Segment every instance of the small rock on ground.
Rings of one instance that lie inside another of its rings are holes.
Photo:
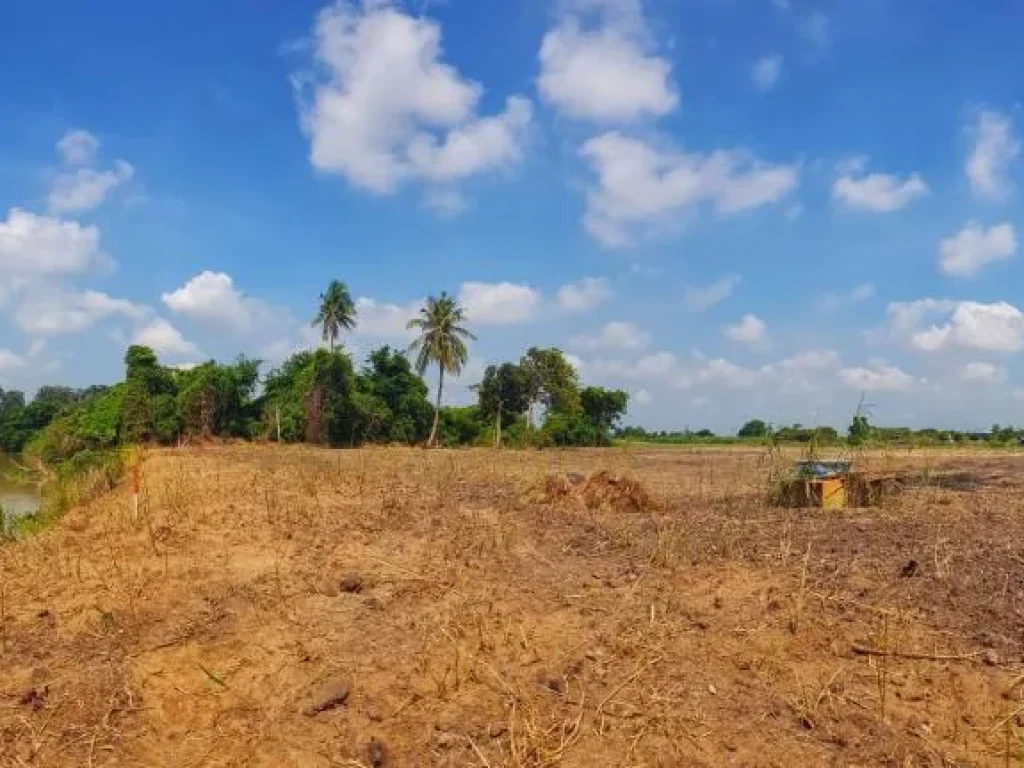
[[[508,730],[507,725],[501,722],[496,722],[489,725],[488,734],[492,739],[496,739],[500,738],[506,734]]]
[[[364,585],[362,577],[356,573],[347,573],[342,577],[339,587],[342,592],[352,594],[357,594],[362,592]]]
[[[383,768],[387,763],[387,751],[384,743],[376,739],[372,739],[367,746],[367,760],[369,765],[373,768]]]
[[[305,715],[311,717],[327,711],[346,705],[350,690],[347,682],[339,680],[333,680],[322,684],[311,697],[307,706],[303,711]]]
[[[436,734],[436,742],[438,747],[442,749],[448,749],[456,745],[457,739],[455,734],[445,731],[441,731]]]

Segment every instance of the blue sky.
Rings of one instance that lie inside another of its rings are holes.
[[[887,0],[525,0],[515,3],[350,0],[336,4],[231,0],[160,5],[111,0],[77,3],[13,4],[0,31],[0,69],[6,73],[0,105],[0,387],[117,380],[125,344],[148,342],[171,364],[245,353],[273,361],[317,342],[308,325],[320,290],[336,276],[360,298],[360,325],[346,343],[358,358],[377,344],[405,345],[404,321],[425,295],[445,289],[462,297],[480,341],[452,401],[462,401],[486,364],[518,356],[529,345],[557,345],[573,356],[585,381],[626,388],[633,396],[629,421],[652,427],[734,429],[746,419],[844,425],[864,392],[878,422],[969,427],[1024,421],[1024,321],[1020,257],[1022,157],[1018,40],[1024,9],[1008,3],[906,3]]]

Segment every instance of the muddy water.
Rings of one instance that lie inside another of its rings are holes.
[[[22,483],[13,478],[16,468],[10,460],[0,454],[0,505],[6,515],[17,515],[30,514],[38,509],[40,502],[38,488],[33,484]]]

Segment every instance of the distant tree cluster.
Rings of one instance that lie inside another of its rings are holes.
[[[216,438],[258,439],[352,447],[368,443],[543,446],[607,445],[629,402],[626,392],[581,386],[576,371],[559,349],[529,349],[519,362],[490,366],[476,387],[477,404],[464,408],[441,407],[445,376],[461,373],[469,357],[468,343],[476,337],[467,329],[464,310],[447,294],[429,298],[409,326],[418,335],[407,353],[385,346],[370,353],[363,368],[357,371],[349,354],[339,345],[339,334],[356,326],[356,308],[345,285],[335,280],[324,294],[314,324],[320,327],[328,348],[296,353],[261,378],[261,361],[241,357],[229,365],[210,361],[185,370],[161,365],[151,348],[132,345],[125,354],[125,380],[113,386],[80,390],[44,386],[29,404],[21,392],[0,390],[0,449],[10,453],[27,451],[47,462],[57,462],[82,452],[138,443],[170,444]],[[432,404],[422,374],[437,368],[436,400]]]
[[[1016,445],[1024,441],[1024,430],[994,425],[989,432],[969,432],[928,428],[917,430],[905,427],[880,427],[872,425],[865,414],[857,413],[843,436],[833,426],[806,427],[800,424],[778,427],[759,419],[750,420],[739,429],[734,437],[716,435],[711,430],[647,431],[640,427],[630,426],[615,430],[616,437],[627,440],[672,444],[749,442],[764,443],[801,443],[827,446],[844,443],[848,445],[898,445],[915,446],[981,443],[989,445]]]
[[[593,386],[581,387],[576,371],[559,349],[530,348],[518,363],[506,363],[486,368],[483,380],[476,388],[479,400],[477,411],[480,416],[492,422],[488,430],[495,445],[501,445],[505,436],[515,444],[529,443],[558,446],[601,446],[609,444],[611,435],[628,407],[628,393]],[[543,409],[545,416],[544,424],[538,431],[534,428],[538,409]]]
[[[627,426],[615,430],[615,437],[624,441],[646,442],[673,445],[678,444],[682,445],[687,444],[713,443],[717,444],[735,442],[736,438],[718,435],[710,429],[693,430],[689,429],[679,430],[648,430],[638,426]]]
[[[7,391],[0,389],[0,450],[7,453],[19,453],[36,434],[56,419],[67,413],[80,404],[104,393],[108,388],[100,386],[78,389],[56,386],[45,386],[40,388],[31,402],[27,403],[24,393],[15,390]]]

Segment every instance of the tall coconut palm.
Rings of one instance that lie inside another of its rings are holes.
[[[421,376],[433,362],[438,365],[438,379],[435,412],[427,447],[435,445],[437,434],[445,373],[456,375],[460,373],[468,358],[466,341],[477,339],[463,324],[466,319],[465,311],[454,298],[443,291],[439,297],[429,297],[416,318],[409,321],[408,328],[419,332],[419,336],[410,346],[410,351],[416,353],[415,365]]]
[[[318,313],[311,325],[322,327],[322,339],[328,343],[332,353],[335,348],[336,341],[342,330],[350,330],[355,327],[356,308],[346,285],[338,280],[333,280],[329,285],[327,291],[320,296],[320,305]]]

